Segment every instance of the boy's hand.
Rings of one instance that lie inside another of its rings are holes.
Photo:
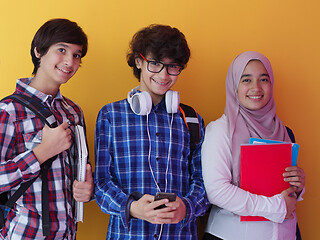
[[[80,182],[76,180],[74,181],[73,186],[73,195],[75,200],[79,202],[87,202],[91,199],[92,193],[93,195],[94,183],[92,174],[91,165],[89,164],[87,164],[86,169],[86,179],[84,182]]]
[[[180,222],[186,215],[186,207],[184,203],[181,198],[177,197],[176,201],[174,202],[170,202],[166,204],[166,208],[163,209],[167,210],[166,212],[162,212],[156,215],[156,221],[162,224],[175,224]]]
[[[70,125],[66,122],[62,123],[62,124],[55,128],[51,128],[46,125],[45,126],[42,130],[42,142],[37,146],[33,149],[33,151],[39,162],[41,164],[46,161],[50,158],[58,154],[67,149],[71,146],[71,131],[68,126]]]
[[[131,206],[130,207],[130,215],[135,218],[141,219],[149,222],[153,224],[160,224],[160,222],[156,220],[156,217],[158,213],[162,212],[167,211],[166,208],[155,210],[155,208],[161,205],[168,203],[170,201],[167,199],[163,199],[156,201],[154,201],[154,196],[148,194],[144,194],[139,200],[132,202]]]
[[[186,213],[186,209],[185,205],[182,200],[178,196],[175,202],[171,202],[167,199],[162,199],[154,202],[154,196],[146,194],[137,201],[135,201],[131,204],[130,211],[130,215],[133,217],[145,220],[153,224],[168,224],[177,223],[181,221],[185,217]],[[155,210],[155,208],[165,203],[166,207],[161,209]]]

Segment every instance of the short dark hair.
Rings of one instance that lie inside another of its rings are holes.
[[[152,24],[152,25],[142,29],[135,34],[132,39],[130,43],[129,50],[127,56],[127,62],[129,66],[133,68],[133,72],[136,78],[140,81],[141,69],[136,68],[135,59],[137,58],[141,58],[140,53],[145,56],[151,53],[154,59],[160,61],[164,58],[169,58],[181,65],[185,67],[190,57],[190,51],[184,34],[177,29],[167,25]]]
[[[83,31],[81,27],[78,26],[78,24],[67,19],[51,19],[42,25],[36,33],[31,44],[31,53],[32,61],[34,65],[34,69],[32,74],[36,74],[40,64],[40,58],[35,57],[34,49],[36,48],[37,52],[39,53],[41,57],[45,55],[50,47],[54,44],[59,42],[63,42],[80,45],[82,46],[82,50],[81,59],[86,55],[88,44],[87,36]]]

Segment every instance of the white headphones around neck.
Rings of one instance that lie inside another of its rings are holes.
[[[127,99],[133,112],[138,115],[147,115],[151,112],[152,106],[152,99],[150,95],[147,91],[138,92],[137,90],[139,86],[135,88],[128,92]],[[168,90],[165,95],[165,99],[166,109],[168,113],[177,113],[178,111],[179,106],[180,102],[180,97],[179,92],[171,90]]]

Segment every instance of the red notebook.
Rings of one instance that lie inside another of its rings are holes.
[[[273,196],[280,193],[284,190],[290,187],[290,184],[284,181],[283,176],[286,167],[291,166],[291,158],[292,144],[281,144],[259,144],[241,145],[241,188],[255,194],[263,195],[269,197]],[[269,221],[268,219],[258,216],[241,216],[241,221]]]

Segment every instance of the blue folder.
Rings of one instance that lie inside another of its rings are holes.
[[[299,144],[293,143],[292,144],[292,158],[291,162],[292,166],[296,166],[297,164],[297,160],[299,148]],[[249,143],[249,144],[258,143],[268,143],[266,144],[273,143],[286,143],[288,142],[277,141],[264,139],[254,138],[250,138]]]

